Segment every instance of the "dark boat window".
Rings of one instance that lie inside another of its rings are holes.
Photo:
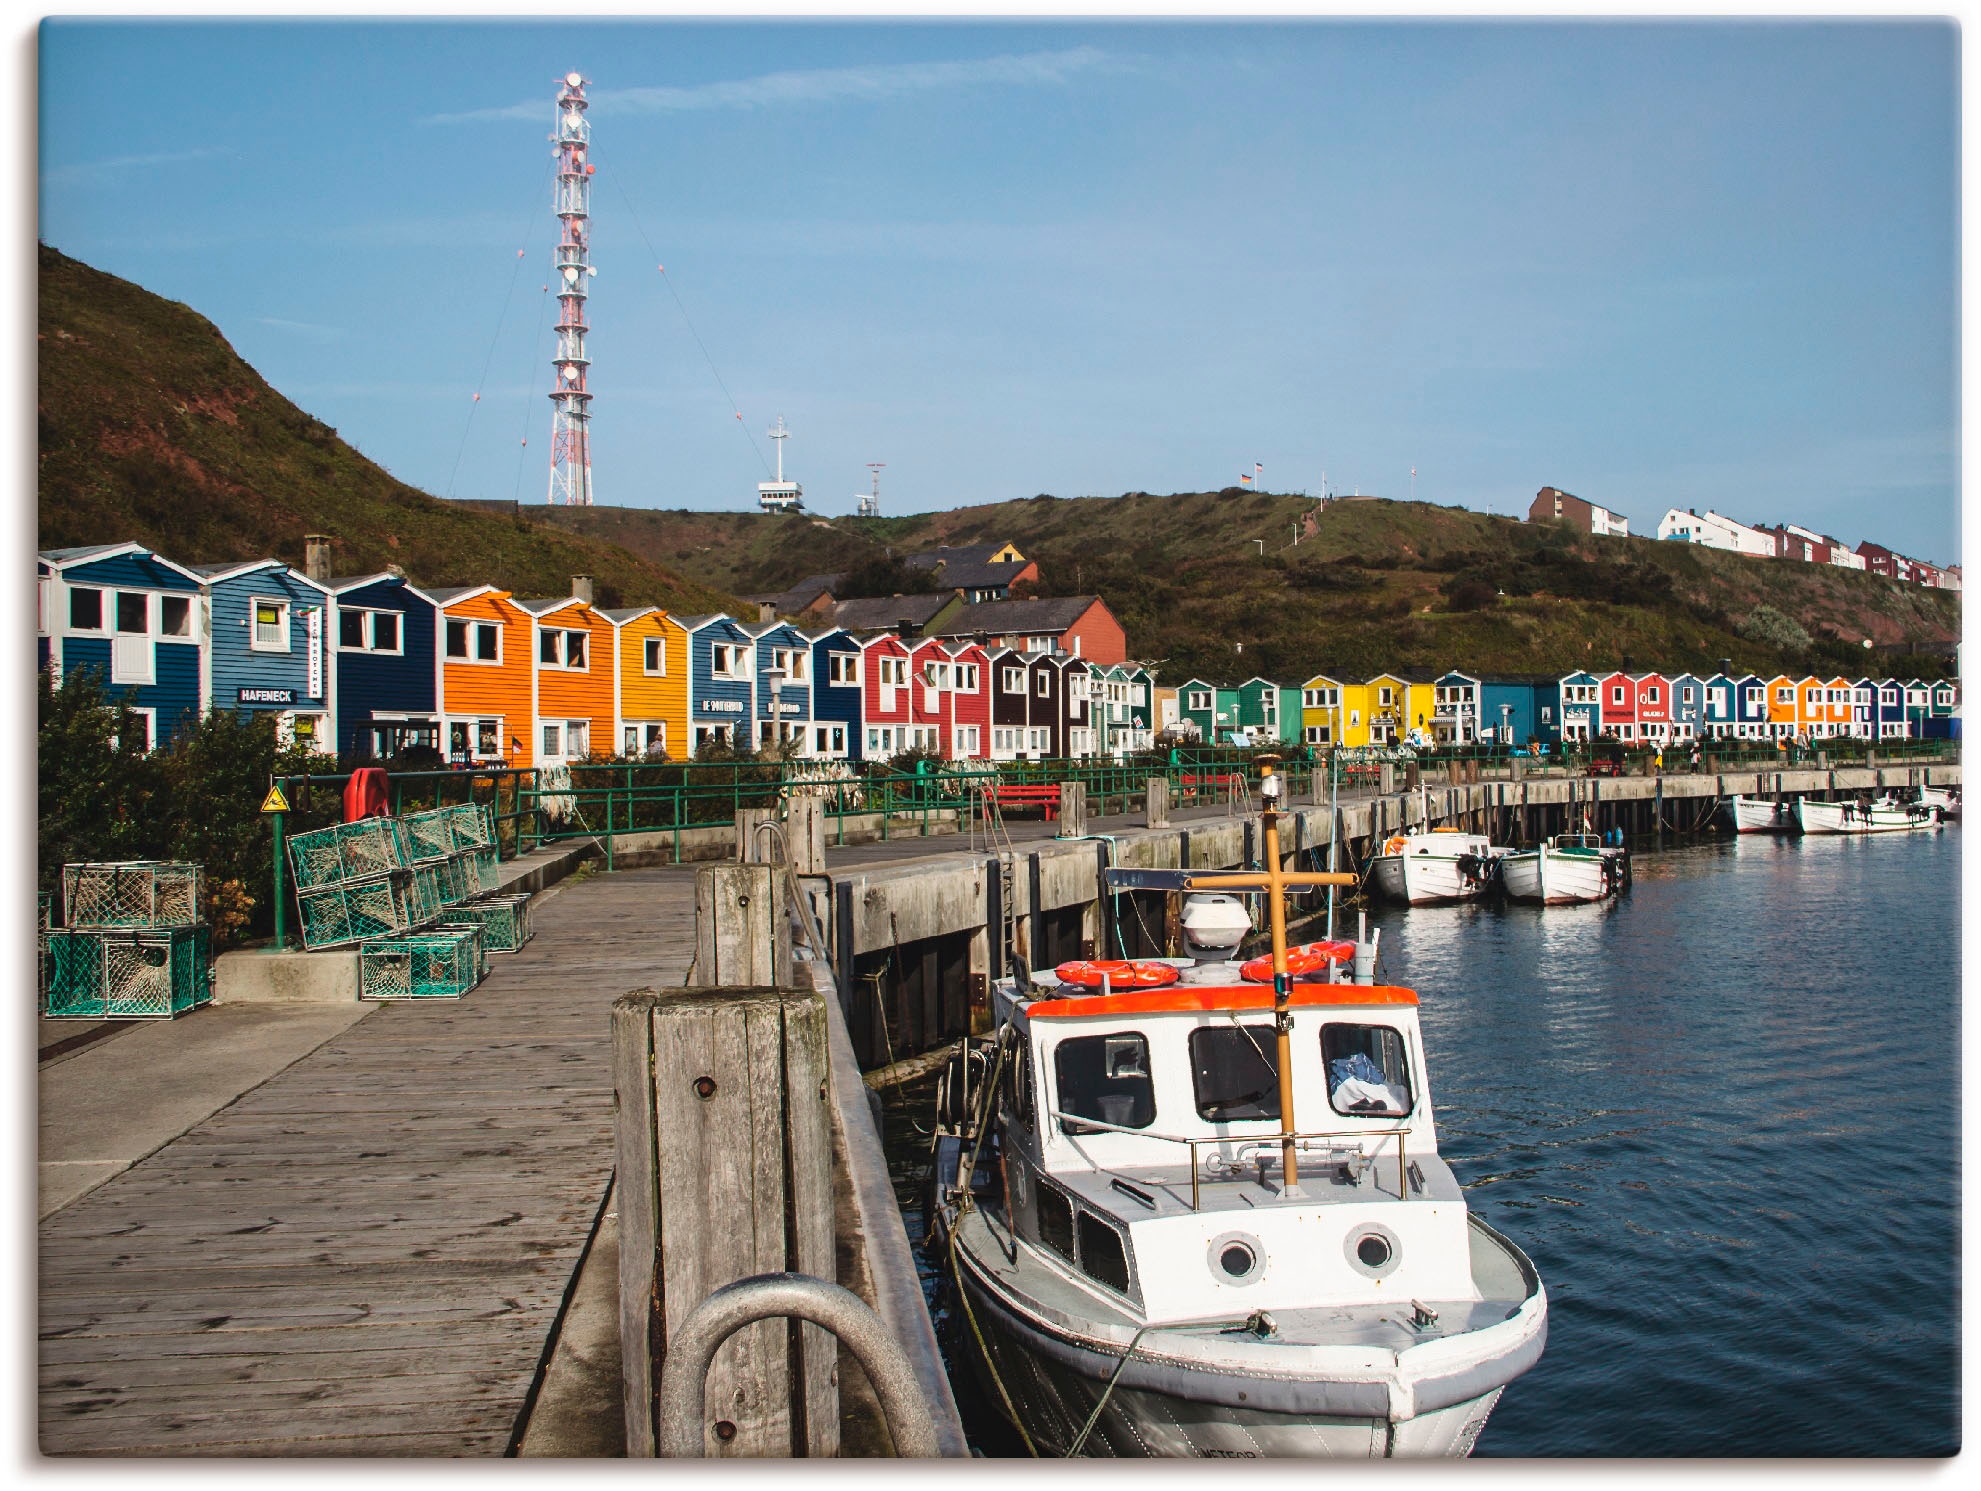
[[[1079,1265],[1085,1273],[1099,1282],[1125,1295],[1129,1288],[1129,1275],[1125,1249],[1119,1234],[1112,1225],[1083,1210],[1078,1217],[1079,1241]]]
[[[1276,1063],[1276,1036],[1271,1024],[1241,1026],[1214,1026],[1193,1030],[1189,1043],[1196,1110],[1200,1118],[1213,1123],[1278,1118],[1279,1092]]]
[[[1398,1117],[1407,1115],[1414,1108],[1405,1043],[1399,1031],[1389,1026],[1333,1023],[1322,1026],[1321,1044],[1331,1106],[1339,1114]]]
[[[1036,1206],[1039,1238],[1041,1243],[1071,1262],[1074,1257],[1073,1234],[1073,1211],[1069,1199],[1055,1187],[1042,1183],[1037,1186]]]
[[[1005,1079],[1007,1085],[1006,1102],[1009,1109],[1020,1122],[1029,1126],[1033,1115],[1033,1098],[1031,1084],[1031,1064],[1029,1046],[1021,1041],[1007,1059]]]
[[[1063,1040],[1055,1050],[1058,1108],[1062,1114],[1127,1128],[1144,1128],[1153,1121],[1155,1108],[1147,1042],[1140,1033],[1126,1032]],[[1096,1132],[1062,1119],[1061,1130],[1067,1133]]]

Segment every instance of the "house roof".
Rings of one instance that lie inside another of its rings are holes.
[[[934,549],[907,556],[902,562],[906,568],[917,570],[933,569],[940,564],[947,572],[958,565],[987,566],[992,555],[1007,547],[1007,540],[971,545],[939,545]],[[1008,565],[997,568],[1015,567]]]
[[[836,625],[850,629],[870,628],[885,629],[905,620],[912,624],[924,626],[955,601],[948,591],[925,594],[850,599],[839,601],[833,609],[832,620]]]
[[[1101,603],[1096,595],[983,602],[966,605],[938,630],[945,635],[985,633],[995,635],[1056,633],[1070,629],[1094,606]]]
[[[438,605],[445,606],[474,594],[494,591],[496,587],[486,584],[464,586],[435,588],[425,593]],[[385,575],[371,578],[387,578]]]
[[[142,550],[142,546],[133,541],[126,541],[113,544],[93,545],[38,551],[38,557],[53,564],[62,565],[93,557],[100,557],[118,553]]]
[[[948,589],[981,588],[1009,585],[1020,574],[1032,566],[1032,561],[997,563],[951,560],[942,565],[937,582]]]
[[[636,607],[606,609],[598,612],[617,625],[623,625],[643,615],[654,613],[665,614],[659,606],[648,605]]]
[[[780,592],[745,595],[741,598],[752,603],[770,604],[780,612],[798,611],[816,601],[821,594],[832,595],[847,579],[846,571],[808,576]]]
[[[513,598],[518,606],[536,615],[545,615],[573,604],[590,605],[573,596],[544,598],[540,597],[523,598],[519,597]]]

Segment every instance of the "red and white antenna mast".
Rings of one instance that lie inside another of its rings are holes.
[[[559,302],[554,370],[551,464],[548,499],[550,505],[589,506],[594,504],[588,434],[590,393],[587,384],[589,360],[585,344],[587,281],[597,270],[588,263],[590,179],[595,169],[587,159],[590,134],[583,77],[574,71],[563,78],[557,100],[555,131],[549,137],[556,145],[557,172],[553,207],[562,227],[554,261],[555,289]]]

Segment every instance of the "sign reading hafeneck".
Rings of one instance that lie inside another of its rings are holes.
[[[237,703],[242,704],[272,704],[291,705],[295,703],[295,692],[294,688],[254,687],[243,686],[237,690]]]

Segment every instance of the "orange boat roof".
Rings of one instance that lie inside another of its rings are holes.
[[[1174,986],[1099,996],[1046,999],[1030,1004],[1026,1011],[1030,1018],[1105,1016],[1233,1011],[1270,1011],[1273,1007],[1273,990],[1266,984]],[[1419,1004],[1415,991],[1398,986],[1339,984],[1296,984],[1289,999],[1292,1008]]]

